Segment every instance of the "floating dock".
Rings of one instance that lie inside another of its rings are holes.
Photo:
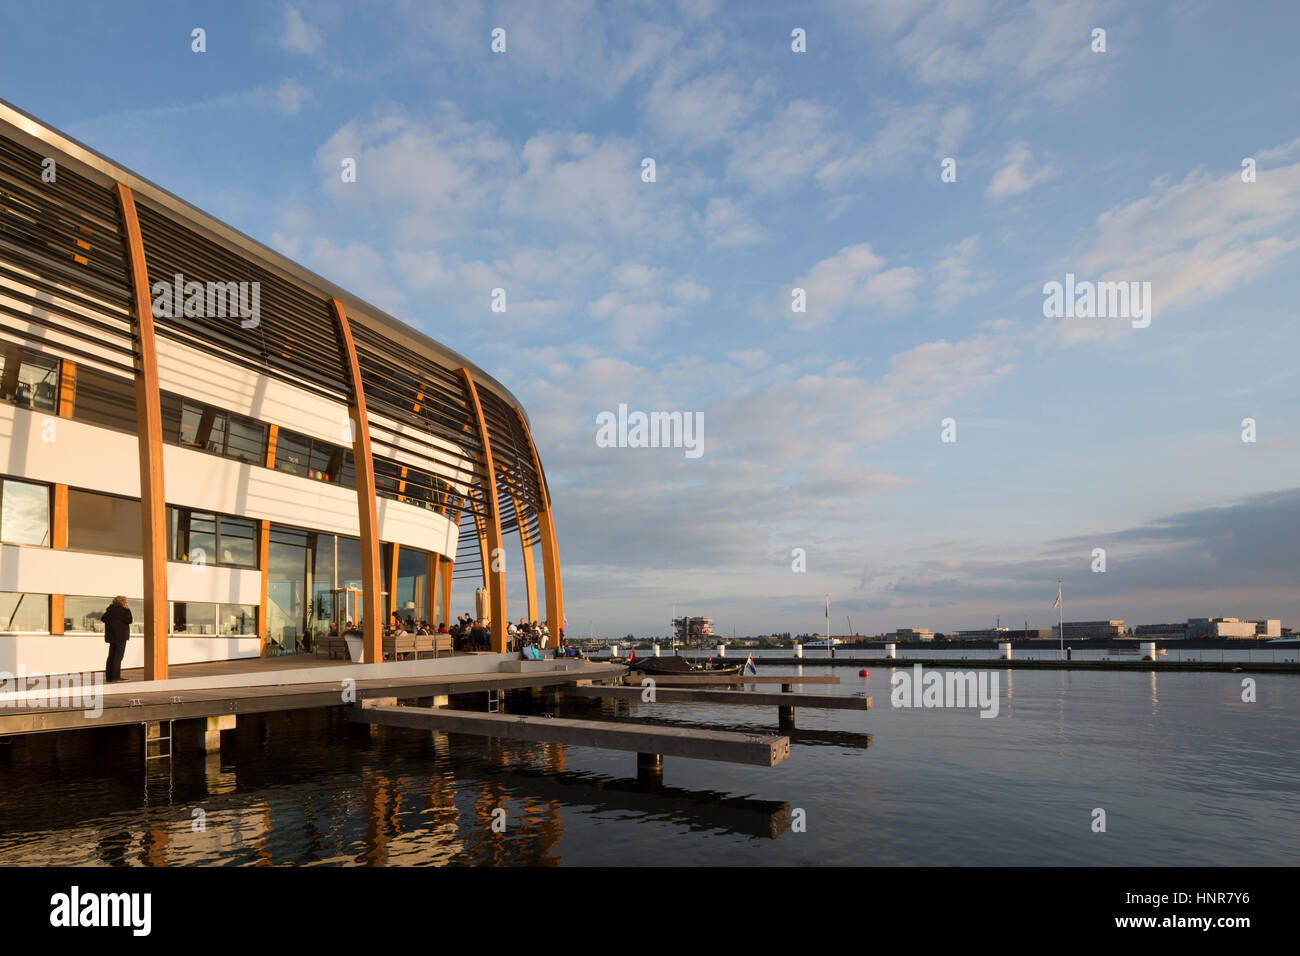
[[[561,743],[567,745],[636,752],[646,758],[641,763],[659,763],[664,755],[771,767],[788,758],[790,749],[789,737],[644,725],[621,721],[594,721],[389,705],[354,707],[351,716],[352,720],[381,725],[527,741]]]

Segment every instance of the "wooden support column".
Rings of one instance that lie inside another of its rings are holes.
[[[260,593],[258,615],[258,632],[260,640],[259,656],[264,656],[269,635],[268,604],[269,569],[269,541],[270,521],[263,519],[258,522],[258,566],[261,572]],[[265,467],[274,468],[278,441],[278,425],[270,424],[268,430],[268,437],[265,462]]]
[[[358,502],[362,572],[363,658],[365,663],[376,663],[382,661],[382,615],[380,599],[382,580],[375,487],[375,477],[364,394],[355,348],[345,310],[341,302],[334,297],[331,304],[337,323],[344,364],[344,374],[350,385],[354,464]]]
[[[55,483],[52,488],[51,519],[51,547],[56,550],[66,550],[68,537],[68,485]],[[58,409],[57,413],[60,418],[71,418],[74,408],[76,366],[74,362],[65,358],[60,363]],[[65,633],[65,594],[50,594],[50,631],[52,635]]]
[[[66,550],[68,538],[68,484],[54,484],[52,489],[51,526],[51,547],[57,550]],[[65,594],[50,594],[50,631],[52,635],[65,633]]]
[[[528,621],[539,620],[538,613],[533,548],[533,543],[529,533],[521,501],[515,496],[514,501],[518,521],[524,572]],[[552,631],[554,636],[558,640],[558,627]]]
[[[437,597],[439,578],[440,555],[435,552],[429,552],[426,558],[425,592],[426,618],[435,631],[438,624],[438,608]]]
[[[138,437],[143,564],[144,680],[163,680],[168,676],[168,616],[165,503],[160,398],[155,337],[149,284],[141,233],[132,192],[127,186],[117,182],[115,189],[122,225],[123,243],[131,280],[136,352],[135,387]]]
[[[75,398],[76,364],[69,359],[62,359],[60,369],[58,415],[64,418],[71,418],[74,410]]]
[[[473,378],[468,369],[462,367],[458,371],[462,378],[472,416],[478,432],[483,454],[484,479],[482,489],[482,499],[486,507],[484,517],[487,552],[483,555],[484,573],[487,578],[491,621],[492,649],[498,653],[504,653],[507,645],[507,628],[505,592],[505,576],[503,570],[491,571],[492,554],[500,555],[502,546],[496,482],[489,435]]]
[[[441,596],[443,615],[442,622],[450,627],[451,607],[451,599],[453,564],[450,559],[442,558],[440,570],[441,578]]]
[[[564,627],[564,611],[562,585],[551,505],[544,475],[536,448],[526,421],[521,411],[516,408],[516,413],[530,449],[538,484],[538,498],[540,505],[538,520],[545,584],[548,629],[558,642],[559,628]]]
[[[400,613],[397,603],[397,585],[400,547],[395,541],[391,546],[391,552],[388,581],[389,607],[389,617],[385,623],[389,622],[393,613]]]
[[[484,589],[491,590],[490,572],[491,558],[490,559],[491,547],[488,540],[487,520],[484,516],[477,514],[472,515],[474,521],[481,559],[481,570]]]

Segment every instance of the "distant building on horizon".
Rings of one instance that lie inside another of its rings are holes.
[[[1064,622],[1064,635],[1066,639],[1077,640],[1107,639],[1124,636],[1124,622],[1120,620],[1099,620],[1095,621],[1086,621]],[[1060,640],[1059,625],[1052,628],[1052,638]]]
[[[1217,617],[1215,618],[1190,618],[1187,623],[1186,637],[1190,639],[1205,638],[1247,638],[1280,636],[1280,620],[1243,620],[1233,617]]]
[[[999,641],[1026,640],[1046,640],[1052,637],[1052,630],[1032,628],[1024,629],[1014,629],[1002,627],[997,627],[990,629],[983,629],[963,630],[956,633],[959,640],[968,641],[994,640]]]
[[[1272,638],[1282,636],[1281,619],[1245,620],[1229,617],[1211,618],[1191,618],[1182,624],[1153,624],[1137,626],[1134,630],[1134,637],[1151,640],[1158,639],[1170,640],[1216,638]]]
[[[893,637],[900,642],[911,641],[930,641],[934,639],[934,633],[932,629],[918,628],[899,628],[894,632]]]
[[[1134,637],[1150,640],[1162,639],[1166,640],[1185,639],[1187,623],[1170,623],[1168,624],[1150,624],[1137,626],[1134,630]]]

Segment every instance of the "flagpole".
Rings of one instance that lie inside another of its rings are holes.
[[[827,635],[826,635],[828,650],[828,656],[833,658],[833,643],[831,639],[830,631],[829,598],[829,594],[826,594],[826,625]]]
[[[1061,659],[1064,659],[1063,636],[1063,602],[1061,586],[1061,582],[1058,578],[1058,622],[1060,653]]]

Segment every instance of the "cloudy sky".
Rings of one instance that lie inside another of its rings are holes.
[[[1295,275],[1300,264],[1300,77],[1293,50],[1300,14],[1291,3],[1000,2],[996,0],[768,2],[409,2],[69,4],[49,1],[7,12],[0,95],[467,355],[511,387],[527,408],[554,493],[570,633],[665,633],[671,607],[713,617],[719,632],[820,631],[828,592],[836,633],[922,626],[939,630],[1054,621],[1055,580],[1064,579],[1067,619],[1119,617],[1134,625],[1210,615],[1300,619],[1300,438]],[[596,415],[618,409],[703,413],[705,451],[597,446]],[[1044,285],[1080,280],[1151,283],[1152,320],[1044,316]],[[511,611],[519,609],[518,567],[510,566]],[[206,53],[192,52],[193,29],[206,30]],[[491,311],[494,288],[506,290],[506,312]],[[356,160],[356,183],[339,175],[345,158]]]

